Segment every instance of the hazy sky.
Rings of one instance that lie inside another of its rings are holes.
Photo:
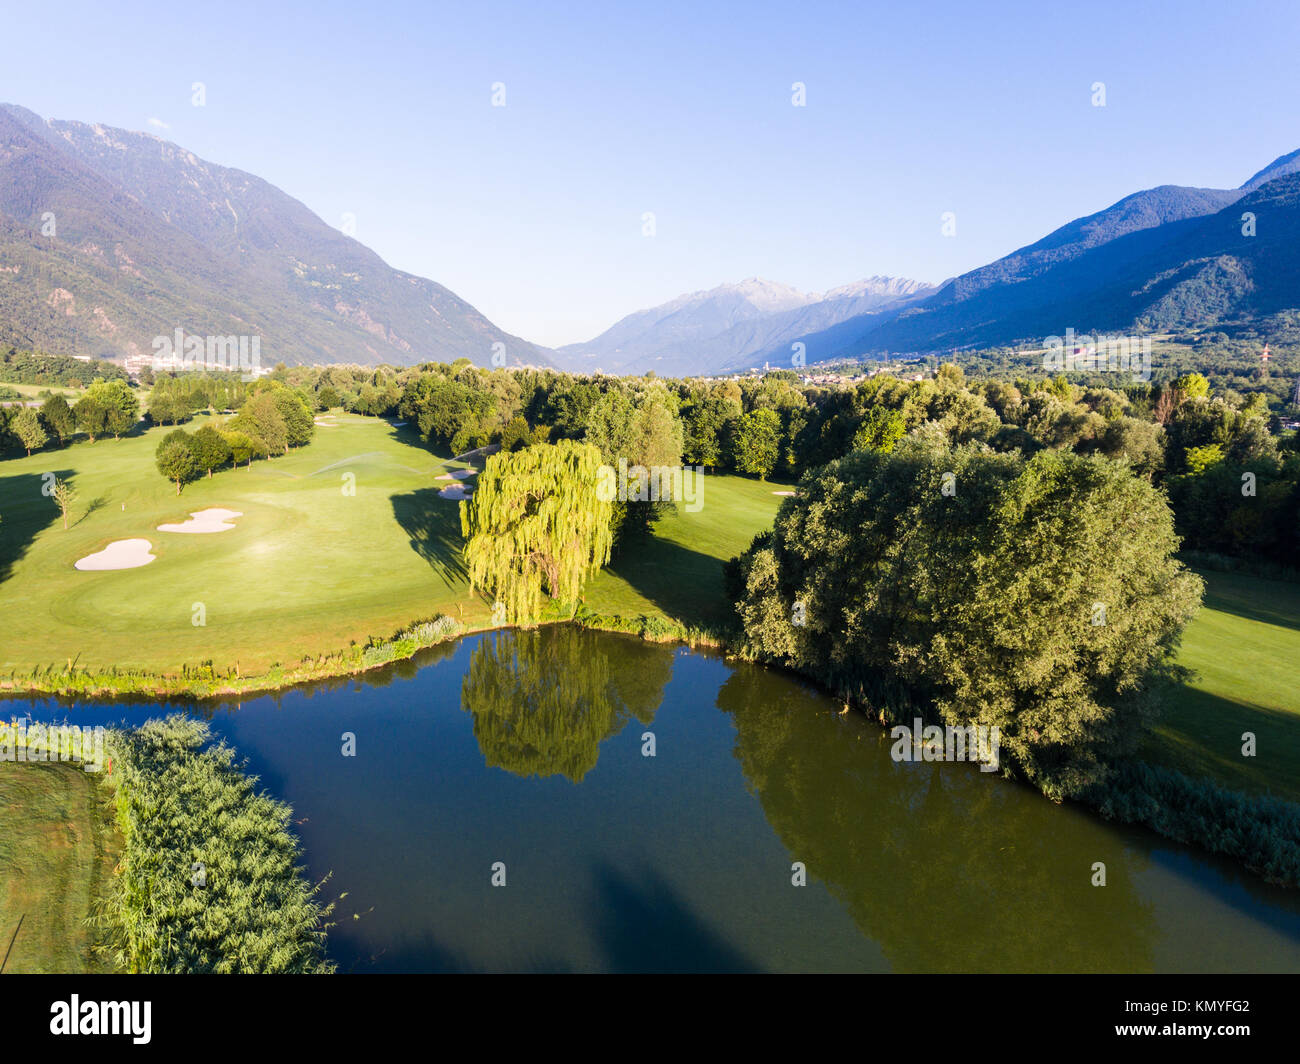
[[[989,261],[1139,189],[1167,183],[1234,188],[1277,156],[1298,148],[1300,4],[1268,3],[782,3],[507,4],[339,3],[95,3],[6,4],[0,98],[43,114],[156,132],[213,162],[248,170],[283,188],[337,227],[346,211],[356,217],[356,236],[393,265],[443,283],[508,331],[549,346],[590,338],[627,313],[686,292],[758,275],[816,292],[877,273],[936,281]],[[206,107],[191,106],[191,84],[206,84]],[[1106,107],[1092,106],[1093,82],[1105,83]],[[806,84],[806,107],[792,106],[793,83]],[[942,236],[942,214],[956,214],[956,236]],[[493,83],[505,85],[505,107],[492,106]],[[655,236],[642,235],[644,213],[654,213]]]

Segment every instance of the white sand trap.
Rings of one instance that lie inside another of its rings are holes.
[[[408,423],[405,421],[394,421],[389,423],[393,427],[401,427],[406,425]]]
[[[478,470],[468,469],[466,470],[458,470],[441,474],[434,479],[440,480],[463,480],[476,475]]]
[[[244,515],[240,512],[219,508],[209,508],[201,511],[192,512],[189,520],[182,523],[170,523],[157,526],[158,531],[177,533],[215,533],[233,529],[237,527],[230,520]]]
[[[439,493],[439,497],[443,499],[454,501],[460,501],[470,498],[473,494],[473,490],[464,488],[461,484],[451,484],[444,488]]]
[[[313,420],[314,425],[325,427],[337,427],[337,423],[332,416],[327,416],[326,418],[316,417]]]
[[[117,570],[141,567],[155,560],[156,556],[151,553],[151,542],[146,539],[129,539],[112,542],[101,551],[82,558],[75,563],[75,568],[84,571],[94,571]]]
[[[779,496],[796,496],[796,491],[780,490],[778,491],[773,491],[772,494]]]

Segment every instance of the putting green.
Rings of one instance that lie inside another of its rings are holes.
[[[0,650],[0,668],[24,670],[74,659],[88,668],[116,665],[171,671],[207,660],[249,673],[392,633],[411,621],[463,608],[466,621],[486,619],[488,611],[467,589],[461,564],[458,508],[437,498],[437,475],[452,468],[409,433],[380,420],[338,415],[334,427],[319,430],[311,444],[282,457],[220,472],[186,486],[180,497],[155,469],[153,452],[169,428],[153,428],[122,440],[103,439],[0,463],[0,612],[9,620]],[[117,541],[149,536],[158,559],[142,569],[80,573],[73,563]],[[238,511],[235,528],[216,535],[168,535],[155,532],[161,524],[181,524],[205,508]],[[47,472],[68,480],[77,492],[65,531],[52,499],[41,493]]]

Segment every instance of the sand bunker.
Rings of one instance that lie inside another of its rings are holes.
[[[441,474],[434,479],[440,480],[463,480],[476,475],[478,470],[468,469],[466,470],[458,470]]]
[[[443,499],[454,501],[460,501],[470,498],[473,494],[473,490],[464,488],[461,484],[451,484],[444,488],[439,493],[439,497]]]
[[[796,496],[796,491],[781,490],[771,492],[775,495],[780,496]]]
[[[75,568],[84,571],[95,571],[116,570],[140,567],[154,561],[157,557],[151,553],[151,542],[146,539],[129,539],[112,542],[103,550],[84,557],[75,563]]]
[[[220,508],[209,508],[204,510],[191,513],[190,520],[182,523],[163,524],[156,527],[160,531],[178,533],[214,533],[234,529],[235,525],[230,520],[242,516],[241,512]]]

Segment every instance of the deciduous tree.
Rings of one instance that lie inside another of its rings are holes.
[[[40,416],[34,408],[24,406],[14,418],[11,427],[29,456],[33,450],[38,450],[46,445],[49,438],[42,423]]]
[[[177,429],[166,437],[160,444],[156,453],[156,464],[163,476],[176,484],[176,492],[180,494],[184,483],[194,479],[198,471],[198,467],[189,435],[182,429]]]

